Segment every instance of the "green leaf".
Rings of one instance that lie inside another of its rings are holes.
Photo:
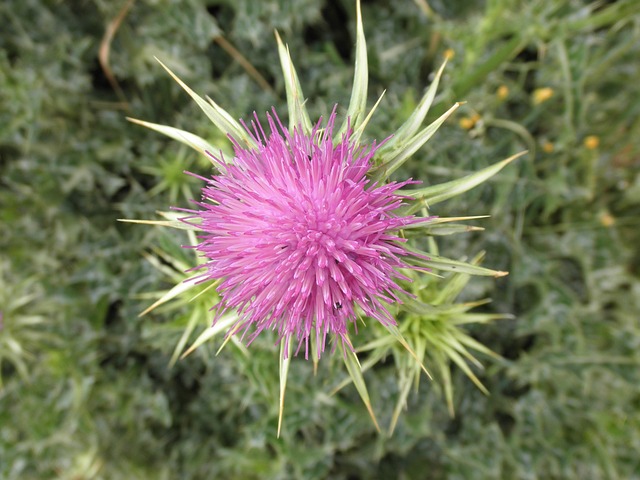
[[[459,108],[462,103],[456,103],[455,105],[424,129],[414,136],[397,145],[395,149],[387,152],[383,152],[380,157],[382,162],[374,174],[375,180],[385,180],[397,169],[403,164],[432,137],[448,117]]]
[[[357,32],[354,76],[354,78],[349,106],[347,112],[347,117],[342,124],[336,136],[339,139],[341,135],[345,132],[349,121],[353,130],[356,131],[361,125],[366,106],[368,86],[368,64],[366,42],[362,20],[360,0],[356,0]]]
[[[451,376],[450,364],[445,355],[438,353],[436,354],[432,354],[434,357],[434,362],[437,366],[440,373],[441,383],[443,386],[448,411],[451,417],[455,417],[455,412],[453,402],[453,386]]]
[[[221,317],[213,326],[209,327],[203,331],[189,348],[181,355],[180,359],[183,359],[189,355],[199,347],[219,334],[229,329],[234,322],[238,319],[237,314],[233,313]],[[229,332],[228,338],[230,338],[233,332]]]
[[[458,366],[477,387],[480,390],[486,395],[490,395],[488,391],[469,367],[464,359],[455,349],[448,345],[443,342],[440,347],[445,354]]]
[[[206,101],[192,90],[165,65],[157,57],[156,59],[160,64],[172,77],[192,98],[198,105],[212,122],[224,133],[233,137],[240,144],[244,143],[247,148],[253,148],[257,147],[255,142],[239,123],[230,116],[226,111],[216,104],[213,100],[208,97]]]
[[[634,1],[627,2],[617,2],[602,8],[600,4],[593,4],[592,9],[594,10],[598,7],[598,11],[591,11],[589,15],[581,16],[577,16],[576,19],[572,19],[566,23],[565,28],[571,32],[576,32],[587,29],[594,30],[610,25],[623,19],[634,19],[640,12],[640,4]]]
[[[411,248],[409,249],[413,251],[429,258],[429,260],[426,260],[418,258],[413,258],[412,261],[418,265],[442,271],[447,271],[459,273],[464,273],[472,275],[485,276],[500,277],[508,275],[508,272],[501,271],[497,271],[475,265],[465,262],[450,259]]]
[[[465,334],[459,337],[458,341],[465,346],[473,349],[479,352],[483,353],[496,359],[500,359],[504,358],[498,354],[481,343],[477,341],[471,337]]]
[[[492,322],[498,320],[513,319],[517,317],[511,314],[506,314],[473,313],[467,313],[460,317],[454,318],[449,320],[452,324],[457,325],[462,325],[466,324],[477,323],[482,324]]]
[[[356,354],[351,348],[350,344],[345,346],[344,343],[349,341],[345,339],[344,341],[337,340],[339,348],[342,352],[343,360],[354,385],[367,409],[372,420],[378,432],[380,432],[380,428],[372,408],[367,388],[362,372],[362,368],[359,362]]]
[[[477,216],[449,217],[433,217],[425,218],[424,221],[412,224],[402,228],[403,230],[407,230],[411,229],[429,227],[438,224],[469,220],[481,219],[485,218],[489,218],[489,215],[479,215]]]
[[[138,315],[140,318],[159,306],[181,295],[185,292],[200,285],[192,280],[201,274],[183,280],[178,283],[168,291],[159,299],[146,309]]]
[[[440,224],[424,229],[424,234],[428,235],[439,236],[444,236],[461,233],[465,233],[475,231],[484,231],[484,227],[480,227],[463,224]]]
[[[389,436],[392,436],[401,413],[402,409],[406,407],[406,403],[413,381],[413,376],[406,371],[411,367],[406,367],[400,370],[400,378],[398,382],[399,386],[399,396],[394,409],[388,433]]]
[[[358,347],[356,350],[359,353],[365,352],[367,351],[381,349],[381,348],[385,349],[389,348],[394,345],[396,341],[394,337],[385,335],[370,341],[363,345]]]
[[[386,91],[383,91],[379,98],[370,111],[366,118],[361,123],[357,129],[355,129],[350,139],[355,144],[359,143],[359,141],[367,125],[382,99]],[[341,140],[337,139],[333,140],[337,142]]]
[[[313,329],[310,336],[311,356],[313,364],[313,373],[315,377],[317,375],[319,360],[319,352],[317,340],[317,333]]]
[[[197,227],[183,222],[171,220],[150,220],[128,219],[117,219],[117,221],[125,223],[132,223],[150,225],[175,228],[178,229],[199,231],[200,229]]]
[[[423,359],[419,358],[415,352],[407,342],[398,329],[396,325],[383,325],[391,334],[407,351],[413,358],[421,368],[428,377],[430,379],[432,379],[432,376],[423,364]]]
[[[437,315],[441,313],[441,308],[423,302],[419,300],[414,298],[409,297],[407,298],[403,298],[403,307],[406,311],[420,315],[429,316],[433,315]]]
[[[433,81],[423,96],[415,110],[400,128],[395,132],[390,140],[380,149],[380,153],[392,150],[410,139],[420,127],[427,115],[435,97],[440,79],[447,62],[445,61],[436,74]]]
[[[312,125],[308,113],[304,104],[304,97],[297,74],[291,59],[288,47],[284,45],[277,31],[275,33],[278,46],[278,50],[285,83],[286,92],[289,116],[289,127],[290,131],[297,127],[303,128],[303,133],[308,134],[312,131]]]
[[[380,339],[384,340],[383,344],[376,348],[368,355],[366,360],[361,365],[361,372],[365,372],[381,361],[388,353],[392,346],[398,343],[390,336],[385,336]],[[353,379],[349,376],[343,380],[335,387],[331,390],[331,395],[333,395],[353,381]],[[362,348],[358,348],[358,352],[369,350],[366,346]]]
[[[189,146],[202,154],[206,154],[206,151],[215,154],[221,150],[215,147],[205,140],[198,136],[189,132],[176,128],[164,125],[144,121],[128,117],[126,117],[128,121],[145,127],[158,132],[183,143]]]
[[[459,274],[450,275],[441,287],[439,288],[437,293],[432,300],[432,303],[436,305],[458,305],[469,306],[463,310],[463,312],[476,306],[476,302],[473,302],[465,304],[453,304],[454,301],[463,290],[469,281],[471,277],[469,274],[457,273]],[[468,262],[473,265],[480,265],[485,255],[485,251],[480,251]]]
[[[277,433],[277,437],[280,438],[284,407],[284,401],[289,367],[291,360],[292,346],[291,342],[286,342],[281,339],[281,346],[279,366],[279,380],[280,384],[279,395],[279,409]],[[285,353],[285,344],[289,345]]]
[[[449,223],[464,220],[470,220],[484,218],[488,218],[487,214],[480,216],[452,217],[440,217],[428,218],[421,222],[415,223],[402,228],[405,233],[410,233],[415,230],[420,230],[420,235],[448,235],[472,231],[481,231],[485,228],[463,224]]]
[[[523,151],[508,158],[474,173],[459,179],[444,183],[424,188],[411,191],[402,191],[401,193],[423,201],[429,206],[454,197],[471,189],[484,182],[496,174],[511,162],[527,153],[527,151]]]
[[[180,354],[183,350],[188,340],[200,319],[201,317],[201,313],[198,308],[194,308],[190,316],[186,326],[173,352],[169,362],[169,368],[173,367],[180,357]]]

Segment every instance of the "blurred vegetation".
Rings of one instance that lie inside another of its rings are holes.
[[[208,94],[239,119],[275,106],[283,116],[287,109],[273,32],[276,28],[290,47],[312,114],[317,116],[346,103],[350,93],[355,32],[355,3],[351,0],[193,0],[83,1],[7,0],[0,5],[0,478],[125,479],[182,478],[630,479],[640,477],[640,141],[640,4],[634,0],[595,2],[572,0],[402,1],[374,0],[362,3],[371,72],[370,103],[388,89],[369,130],[381,139],[408,116],[445,55],[451,56],[431,118],[457,100],[468,101],[398,176],[412,175],[427,184],[458,177],[526,148],[530,153],[482,187],[437,207],[438,215],[493,215],[476,223],[487,230],[440,240],[442,253],[454,257],[486,251],[485,265],[512,273],[501,280],[473,278],[461,293],[463,302],[493,297],[480,313],[515,315],[515,319],[468,327],[468,334],[501,355],[497,359],[478,353],[487,370],[472,368],[491,395],[481,393],[459,368],[451,368],[455,417],[449,416],[445,393],[424,377],[419,392],[410,394],[393,436],[377,435],[352,385],[330,395],[346,374],[327,355],[314,377],[312,363],[297,358],[290,366],[284,434],[277,440],[278,350],[269,339],[246,351],[232,346],[216,357],[217,345],[207,346],[169,367],[176,344],[192,320],[189,305],[177,305],[137,318],[152,300],[148,293],[167,288],[178,267],[156,255],[167,250],[188,260],[186,235],[116,222],[117,218],[150,218],[169,205],[185,206],[199,185],[182,170],[207,172],[208,162],[168,139],[127,122],[126,115],[177,126],[219,143],[221,136],[153,59],[155,54],[197,91]],[[390,360],[365,373],[375,409],[388,425],[399,394],[395,369]]]

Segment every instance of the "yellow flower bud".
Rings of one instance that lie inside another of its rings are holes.
[[[593,150],[598,148],[600,141],[599,137],[594,135],[590,135],[585,138],[583,143],[586,148],[590,150]]]
[[[610,227],[614,225],[615,223],[615,218],[608,212],[603,212],[600,216],[600,223],[605,227]]]
[[[475,122],[472,118],[468,117],[464,117],[459,120],[459,124],[461,128],[468,130],[472,128],[475,124]]]
[[[475,112],[470,115],[471,116],[460,118],[459,123],[460,127],[464,129],[469,130],[475,126],[476,124],[481,118],[480,114],[476,112]]]
[[[549,142],[550,141],[546,141],[542,144],[542,148],[543,152],[547,153],[551,153],[554,151],[554,147],[553,143]]]
[[[550,99],[554,94],[554,90],[549,87],[544,87],[546,88],[541,88],[534,90],[533,95],[533,103],[536,105],[540,104]]]
[[[507,98],[509,94],[509,88],[505,85],[500,85],[496,93],[498,99],[503,100]]]
[[[444,53],[444,56],[447,60],[451,60],[455,55],[455,51],[453,49],[449,48],[450,49],[446,49]]]

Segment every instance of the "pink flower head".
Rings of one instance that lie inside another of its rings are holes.
[[[201,243],[195,247],[208,260],[198,268],[206,269],[200,280],[220,280],[218,316],[228,309],[236,309],[239,319],[229,332],[249,332],[248,344],[264,329],[276,330],[287,348],[292,337],[298,341],[298,351],[304,342],[307,359],[310,338],[314,330],[318,356],[324,351],[327,334],[334,334],[340,342],[347,340],[348,323],[356,324],[357,309],[385,325],[394,325],[395,321],[384,303],[401,302],[397,293],[408,294],[395,282],[399,279],[410,280],[398,270],[411,267],[401,259],[410,253],[403,246],[404,240],[393,232],[420,219],[393,214],[405,198],[396,191],[411,181],[378,185],[367,178],[373,156],[380,145],[361,146],[351,141],[350,127],[335,145],[332,136],[336,115],[334,109],[324,129],[320,120],[309,135],[296,128],[291,134],[281,123],[276,113],[267,116],[270,134],[266,135],[255,113],[250,127],[243,125],[258,146],[250,150],[231,137],[234,149],[233,164],[210,154],[221,172],[206,180],[198,210],[190,210],[193,215],[184,220],[199,226]]]

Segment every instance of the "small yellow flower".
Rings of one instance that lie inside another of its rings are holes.
[[[475,123],[470,117],[464,117],[459,120],[459,124],[461,128],[468,130],[472,128],[474,128],[473,127]]]
[[[474,127],[481,117],[478,113],[473,113],[472,115],[468,117],[464,117],[459,120],[459,124],[461,128],[468,130],[469,130]]]
[[[453,49],[449,48],[450,49],[446,49],[444,53],[444,56],[447,60],[451,60],[455,55],[455,51]]]
[[[600,218],[600,223],[605,227],[610,227],[614,225],[615,223],[615,219],[610,213],[605,211],[606,212],[601,213]]]
[[[507,98],[509,94],[509,88],[505,85],[500,85],[496,93],[498,99],[503,100]]]
[[[546,141],[542,144],[542,148],[543,152],[547,153],[551,153],[554,151],[554,147],[553,143],[549,142],[550,141]]]
[[[598,148],[600,141],[599,137],[594,135],[590,135],[585,138],[583,143],[586,148],[590,150],[594,150]]]
[[[533,101],[534,105],[540,104],[550,99],[554,94],[554,90],[549,87],[544,87],[546,88],[541,88],[534,90],[533,95]]]

